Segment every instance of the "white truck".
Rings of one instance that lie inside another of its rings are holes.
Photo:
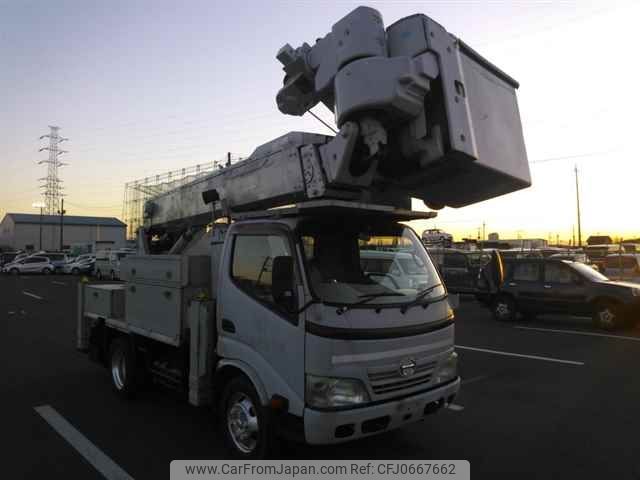
[[[219,430],[233,457],[262,459],[280,438],[314,444],[338,443],[369,436],[421,420],[453,400],[460,387],[454,343],[454,315],[442,280],[417,234],[403,222],[434,217],[436,212],[410,211],[412,196],[432,207],[464,206],[529,186],[530,177],[515,93],[517,83],[428,17],[414,14],[385,28],[380,13],[361,6],[336,23],[329,34],[311,46],[284,47],[277,53],[285,72],[284,86],[277,95],[278,108],[286,114],[301,115],[320,101],[334,111],[339,131],[335,137],[294,131],[257,148],[249,158],[147,201],[138,254],[126,257],[121,266],[122,285],[80,285],[77,347],[108,368],[116,393],[128,397],[149,380],[187,392],[192,405],[210,405],[219,421]],[[360,262],[378,248],[387,252],[392,247],[414,259],[411,274],[421,282],[367,274]]]

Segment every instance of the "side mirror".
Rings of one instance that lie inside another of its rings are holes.
[[[294,311],[294,279],[293,258],[290,256],[278,256],[273,259],[272,276],[272,293],[275,303],[288,311]]]

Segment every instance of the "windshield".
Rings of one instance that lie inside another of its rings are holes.
[[[571,264],[572,269],[573,268],[585,277],[592,281],[608,281],[609,279],[591,267],[582,263],[576,262]]]
[[[441,284],[440,278],[420,240],[410,228],[396,223],[388,223],[381,225],[370,225],[353,221],[338,225],[334,222],[324,226],[316,222],[303,224],[300,230],[300,237],[303,247],[307,273],[314,294],[323,302],[347,305],[359,304],[364,305],[399,304],[413,301],[426,289]],[[432,291],[425,299],[438,297],[444,294],[444,286]]]

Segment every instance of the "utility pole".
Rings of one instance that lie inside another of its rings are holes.
[[[486,222],[483,221],[482,228],[482,241],[484,242],[486,239],[485,232],[486,234]]]
[[[578,247],[582,247],[581,230],[581,223],[580,200],[579,191],[578,174],[578,170],[576,164],[574,170],[575,174],[576,194],[577,216],[578,238]]]
[[[64,198],[62,198],[61,201],[61,206],[59,211],[58,209],[58,213],[60,216],[60,251],[63,251],[63,233],[64,225],[63,221],[66,210],[64,210]]]
[[[572,247],[575,247],[576,243],[575,245],[575,226],[572,226]]]

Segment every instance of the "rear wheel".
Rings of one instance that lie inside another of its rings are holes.
[[[605,330],[613,330],[620,326],[622,319],[620,313],[619,305],[612,302],[603,301],[605,302],[600,302],[595,306],[592,319],[595,326],[598,328]]]
[[[118,395],[124,398],[130,398],[135,393],[137,385],[136,382],[136,369],[135,354],[131,345],[130,341],[126,338],[121,337],[116,339],[111,343],[109,351],[109,366],[113,388]]]
[[[20,273],[18,269],[16,268],[12,268],[11,270],[10,268],[10,273],[13,275],[18,275]]]
[[[50,275],[52,272],[53,271],[49,268],[44,268],[42,271],[42,273],[46,275]]]
[[[72,274],[74,275],[78,275],[80,271],[79,270],[77,267],[74,267],[71,271]]]
[[[271,427],[266,409],[261,406],[258,396],[252,384],[246,378],[239,376],[229,381],[224,390],[221,400],[219,412],[221,416],[220,423],[223,433],[224,442],[231,455],[235,458],[242,459],[263,459],[267,457],[275,439],[271,434]]]
[[[512,297],[504,295],[500,295],[494,302],[493,307],[493,314],[496,320],[504,322],[510,322],[515,320],[516,316],[516,306],[515,302]]]

